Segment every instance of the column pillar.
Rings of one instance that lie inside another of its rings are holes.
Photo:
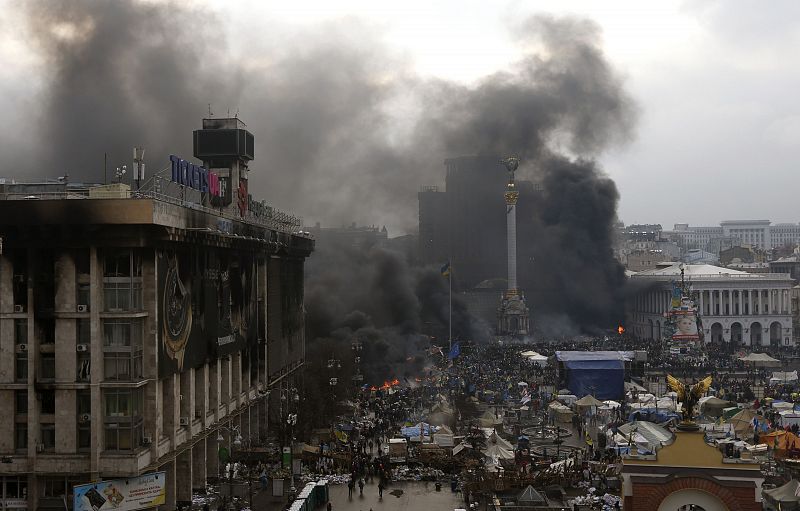
[[[709,296],[710,306],[709,315],[713,316],[714,314],[715,316],[715,291],[716,290],[713,289],[709,290]]]
[[[773,314],[774,311],[773,306],[773,289],[769,288],[771,289],[768,289],[768,314]]]
[[[763,303],[763,290],[759,288],[758,293],[758,305],[759,305],[758,309],[758,313],[759,315],[763,315],[764,314]]]
[[[744,290],[740,289],[738,290],[739,296],[739,316],[744,315],[743,300],[743,291]]]
[[[159,507],[160,510],[165,511],[173,511],[176,507],[176,473],[175,469],[176,463],[175,461],[170,461],[159,468],[166,473],[165,484],[165,504]]]
[[[217,437],[219,433],[219,430],[215,429],[210,431],[205,440],[205,451],[206,471],[207,477],[220,477],[219,468],[219,453],[218,455],[219,447]]]
[[[701,315],[705,315],[705,302],[704,298],[705,292],[704,290],[701,290],[699,294],[699,307],[700,313]]]
[[[207,454],[207,439],[198,441],[192,446],[192,490],[198,490],[205,489],[207,477],[207,464],[206,460]],[[212,431],[208,436],[215,435]]]
[[[192,470],[193,466],[192,457],[193,448],[188,448],[178,454],[176,458],[176,501],[187,501],[191,502],[192,498],[192,485],[193,479]]]
[[[753,313],[753,295],[752,297],[753,292],[751,288],[748,291],[748,312],[747,310],[748,315],[752,315]]]

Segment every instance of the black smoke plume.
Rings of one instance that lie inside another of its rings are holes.
[[[177,5],[134,1],[43,0],[19,3],[31,51],[40,57],[44,86],[31,130],[42,143],[14,151],[15,172],[41,177],[70,173],[71,180],[102,181],[104,152],[112,168],[128,161],[131,146],[145,145],[150,172],[166,166],[168,153],[191,155],[191,132],[211,109],[216,117],[239,113],[256,137],[256,159],[252,166],[250,191],[278,207],[330,225],[353,222],[387,224],[392,232],[413,230],[417,222],[416,194],[422,184],[441,181],[443,158],[465,154],[519,155],[524,163],[520,173],[542,183],[544,196],[528,229],[520,228],[520,249],[534,265],[519,270],[536,308],[581,330],[607,326],[621,309],[622,272],[611,253],[611,231],[618,196],[613,182],[603,175],[594,159],[610,145],[625,141],[632,133],[637,111],[618,76],[603,57],[598,26],[584,19],[537,16],[515,28],[523,56],[516,64],[469,85],[418,77],[410,64],[387,48],[373,28],[352,18],[292,31],[263,21],[236,28],[237,40],[227,41],[224,13]],[[402,344],[434,318],[441,327],[443,282],[426,270],[414,269],[380,249],[366,254],[330,253],[319,245],[320,272],[309,271],[309,339],[372,335],[388,345]],[[393,350],[376,343],[381,356]],[[505,247],[498,247],[498,257],[505,258]]]

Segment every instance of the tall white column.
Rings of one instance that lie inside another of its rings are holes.
[[[770,289],[768,289],[768,314],[772,314],[774,313],[773,302],[773,294],[774,290]]]
[[[748,315],[752,315],[753,313],[753,298],[752,296],[753,292],[751,288],[749,291],[748,289]]]
[[[701,315],[705,315],[705,309],[704,307],[705,301],[704,299],[705,291],[701,290],[699,294],[699,310]]]
[[[715,316],[715,291],[716,290],[713,289],[709,290],[710,308],[709,315],[713,316],[714,314]]]
[[[738,292],[739,298],[738,303],[739,301],[739,312],[738,310],[739,315],[743,315],[744,314],[743,301],[743,290],[739,288]]]
[[[763,291],[762,289],[758,289],[758,305],[759,305],[758,309],[758,313],[761,315],[765,314],[764,313],[763,302]]]
[[[517,274],[516,261],[517,257],[516,234],[516,221],[515,214],[516,196],[515,194],[512,201],[507,195],[507,233],[508,255],[508,287],[509,291],[513,291],[517,290]]]

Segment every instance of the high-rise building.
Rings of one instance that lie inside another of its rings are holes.
[[[0,323],[0,447],[0,483],[6,503],[19,510],[70,509],[74,485],[112,478],[130,478],[152,472],[165,472],[166,509],[174,509],[179,501],[190,501],[193,489],[205,488],[208,478],[220,476],[220,448],[245,449],[269,437],[286,445],[286,414],[293,412],[304,354],[303,261],[314,249],[314,240],[300,229],[299,221],[252,199],[241,185],[228,186],[244,177],[233,169],[248,158],[234,145],[213,148],[215,171],[173,156],[171,175],[155,177],[133,193],[126,184],[73,187],[37,194],[42,188],[5,186],[0,197]],[[201,139],[194,152],[205,155],[210,150]]]

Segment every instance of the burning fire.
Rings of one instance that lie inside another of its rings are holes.
[[[619,325],[617,330],[618,330],[619,335],[621,335],[625,332],[625,328],[621,325]]]

